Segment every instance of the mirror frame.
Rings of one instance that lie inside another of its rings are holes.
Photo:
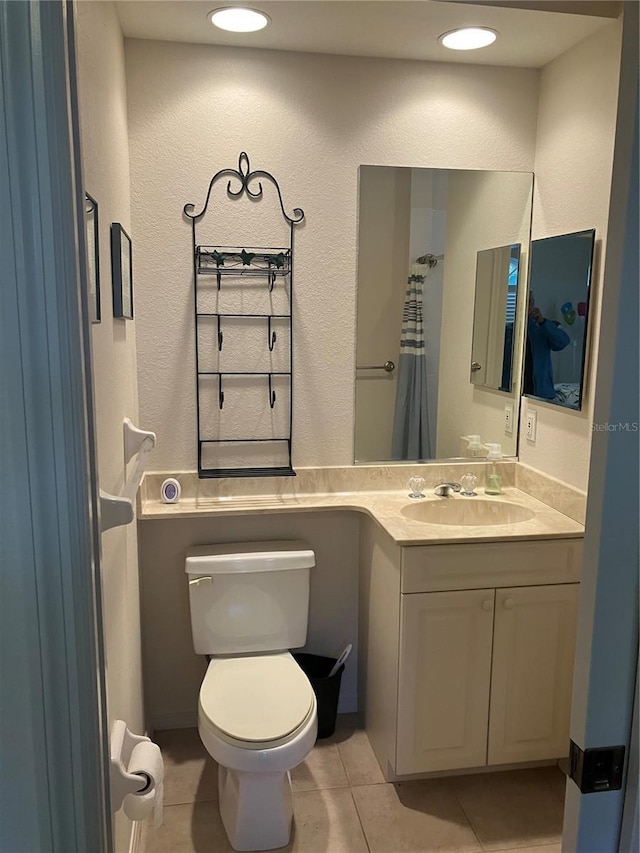
[[[101,324],[101,309],[99,231],[99,213],[98,202],[85,190],[85,229],[87,244],[87,278],[89,310],[91,324]]]
[[[584,392],[587,375],[587,356],[590,340],[590,328],[589,317],[591,306],[591,293],[593,285],[593,276],[595,256],[596,229],[592,228],[568,233],[552,235],[548,237],[530,241],[530,247],[525,305],[528,306],[529,296],[532,290],[532,273],[534,245],[562,238],[586,235],[591,235],[591,244],[587,274],[586,295],[586,308],[583,344],[580,365],[579,395],[577,407],[559,401],[548,399],[524,392],[527,334],[527,320],[528,314],[525,315],[525,328],[523,338],[522,369],[521,381],[522,397],[541,403],[569,411],[582,412],[584,405]]]

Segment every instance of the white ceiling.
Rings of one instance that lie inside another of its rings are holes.
[[[607,23],[611,19],[572,14],[422,0],[243,0],[236,4],[262,9],[271,17],[271,23],[265,30],[248,34],[227,33],[214,27],[208,20],[207,13],[216,8],[232,4],[232,0],[119,0],[118,9],[124,36],[134,38],[333,54],[539,68]],[[497,29],[501,37],[491,46],[481,50],[465,52],[447,50],[437,42],[437,37],[448,30],[462,25],[483,25]]]

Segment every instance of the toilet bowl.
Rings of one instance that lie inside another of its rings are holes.
[[[279,541],[204,545],[188,549],[185,570],[189,578],[189,595],[194,651],[208,656],[209,664],[199,693],[198,728],[204,746],[219,765],[219,810],[231,846],[238,851],[268,850],[284,846],[289,842],[293,813],[289,771],[303,761],[314,745],[317,732],[317,704],[311,684],[287,649],[303,647],[306,642],[311,568],[315,565],[315,553],[302,541]]]
[[[251,656],[211,659],[200,691],[198,715],[198,726],[201,739],[208,752],[219,764],[219,809],[226,832],[233,849],[240,851],[266,850],[284,846],[288,843],[293,812],[289,771],[303,761],[315,743],[317,731],[317,710],[315,694],[306,676],[289,652]]]

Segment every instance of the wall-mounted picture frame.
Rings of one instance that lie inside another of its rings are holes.
[[[87,266],[90,322],[98,325],[101,321],[101,301],[99,255],[99,226],[98,203],[90,194],[85,191],[85,213],[87,256]]]
[[[133,279],[132,256],[132,240],[120,223],[111,223],[111,249],[113,304],[113,318],[133,319]]]

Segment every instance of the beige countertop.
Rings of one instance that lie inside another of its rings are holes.
[[[440,498],[428,492],[423,500],[416,501],[409,498],[406,490],[274,495],[185,497],[175,504],[167,504],[157,500],[141,499],[138,519],[143,520],[190,518],[268,513],[353,510],[367,514],[401,546],[442,543],[485,542],[512,540],[579,538],[584,535],[584,527],[576,521],[517,489],[509,487],[499,496],[484,495],[482,488],[478,492],[478,498],[458,496]],[[472,501],[480,499],[498,503],[505,502],[528,508],[536,514],[531,520],[508,524],[476,526],[426,523],[403,516],[403,508],[435,501]]]

